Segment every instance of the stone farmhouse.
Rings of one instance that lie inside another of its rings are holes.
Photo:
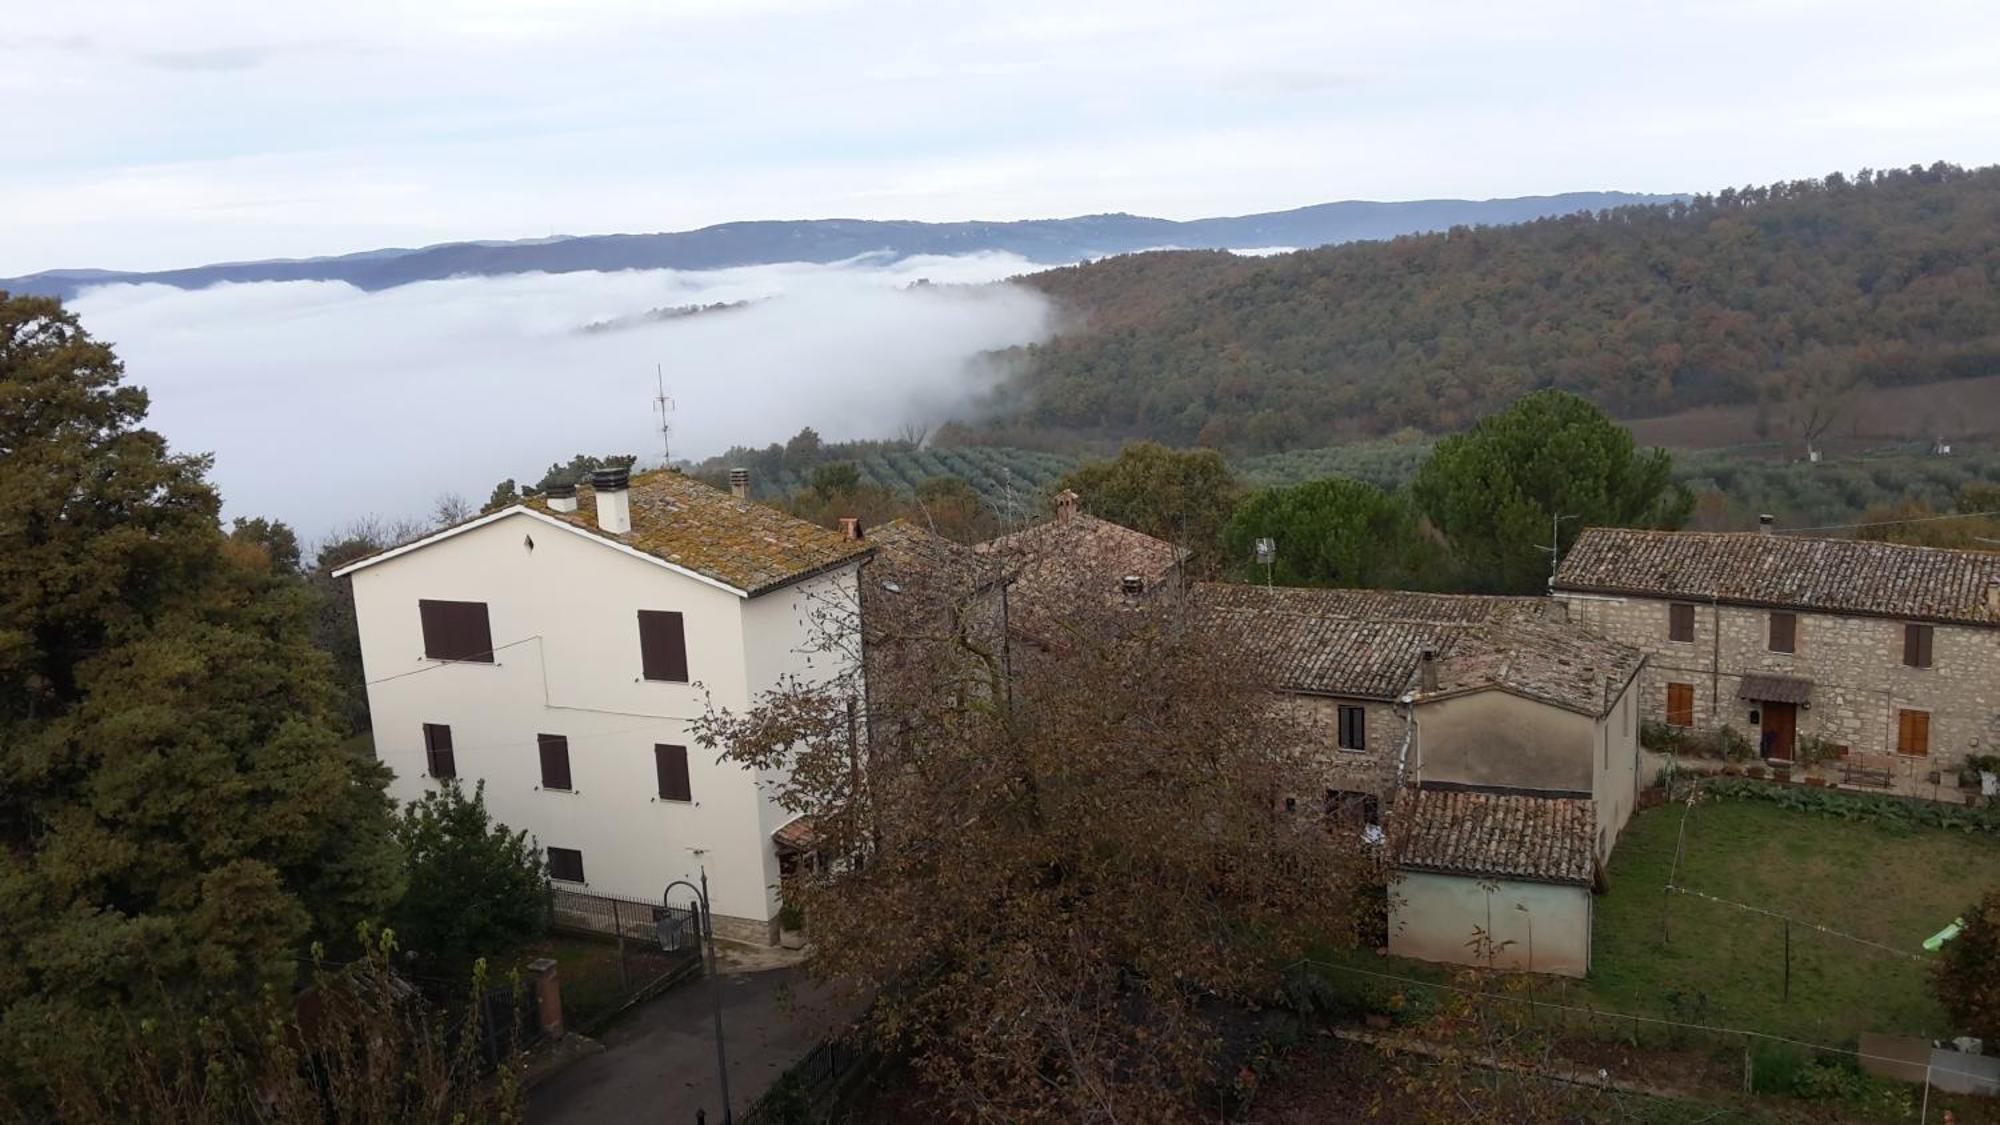
[[[1192,595],[1198,613],[1237,634],[1270,664],[1274,685],[1288,704],[1308,709],[1322,740],[1324,771],[1305,794],[1286,797],[1288,807],[1320,801],[1326,813],[1382,825],[1399,878],[1391,897],[1390,950],[1407,956],[1581,975],[1589,969],[1593,889],[1642,788],[1637,689],[1644,653],[1548,618],[1552,603],[1539,599],[1203,584]],[[1484,952],[1467,945],[1476,930],[1490,934],[1496,948]]]
[[[1007,585],[1007,621],[1009,633],[1032,648],[1062,644],[1065,619],[1081,600],[1112,606],[1179,597],[1183,584],[1187,550],[1082,511],[1076,492],[1065,490],[1056,497],[1056,513],[1053,519],[981,543],[976,549],[999,567]]]
[[[1905,784],[1932,770],[1952,768],[1964,754],[1989,752],[2000,735],[2000,554],[1855,540],[1803,538],[1762,533],[1708,533],[1590,528],[1564,558],[1551,589],[1572,620],[1602,636],[1641,649],[1649,656],[1641,687],[1645,717],[1679,727],[1738,729],[1767,758],[1789,762],[1814,740],[1834,754],[1892,755]]]
[[[584,488],[559,488],[352,564],[336,573],[352,577],[377,755],[395,772],[391,795],[409,801],[450,779],[483,785],[494,818],[534,835],[557,887],[658,903],[669,882],[707,873],[718,933],[744,941],[775,942],[781,839],[798,831],[772,798],[763,772],[721,762],[694,742],[689,725],[711,703],[740,711],[783,678],[828,679],[850,672],[859,644],[825,643],[825,621],[853,621],[861,569],[873,552],[858,536],[824,529],[748,500],[741,480],[733,495],[672,471],[606,470]]]

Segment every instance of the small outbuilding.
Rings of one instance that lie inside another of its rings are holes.
[[[1591,795],[1485,789],[1436,783],[1399,792],[1391,830],[1398,878],[1391,890],[1389,953],[1419,959],[1583,977],[1590,968],[1596,827]]]

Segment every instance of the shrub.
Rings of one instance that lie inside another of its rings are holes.
[[[1755,748],[1749,739],[1735,727],[1726,725],[1720,729],[1716,737],[1720,755],[1731,762],[1741,762],[1754,756]]]
[[[541,850],[522,832],[511,832],[506,825],[492,821],[483,800],[483,782],[468,795],[457,783],[447,783],[407,806],[397,825],[397,836],[405,849],[409,890],[392,915],[396,937],[420,972],[432,978],[463,979],[477,959],[502,955],[540,936],[546,928],[550,903]]]
[[[1995,889],[1965,913],[1960,934],[1945,944],[1933,973],[1933,990],[1960,1031],[1993,1042],[2000,1039],[2000,889]]]

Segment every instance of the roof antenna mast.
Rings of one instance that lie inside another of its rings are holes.
[[[663,466],[671,463],[670,442],[671,425],[670,414],[674,407],[674,401],[665,393],[663,370],[662,365],[656,364],[656,394],[654,400],[654,407],[660,417],[659,429],[662,441]]]

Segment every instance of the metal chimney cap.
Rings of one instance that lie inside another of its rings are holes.
[[[591,475],[593,489],[601,492],[624,491],[629,487],[629,467],[624,467],[594,469]]]
[[[574,498],[577,492],[577,484],[573,482],[553,484],[548,487],[545,494],[548,498],[555,499]]]

